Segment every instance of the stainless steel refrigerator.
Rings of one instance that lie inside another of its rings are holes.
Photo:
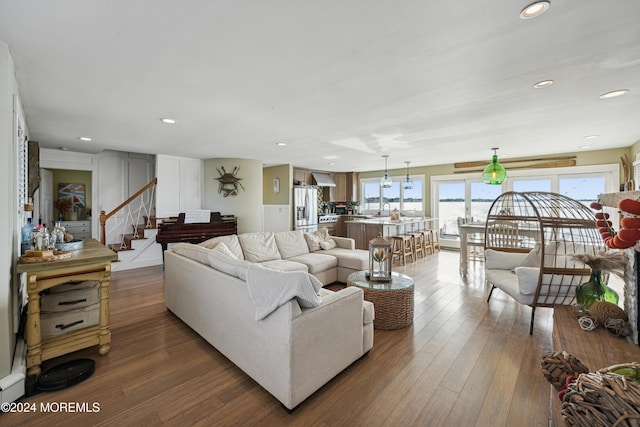
[[[318,187],[302,186],[299,187],[294,187],[294,229],[308,232],[317,231],[318,227],[317,201],[318,197]]]

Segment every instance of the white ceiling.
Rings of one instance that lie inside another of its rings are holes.
[[[521,20],[518,13],[530,2],[511,0],[405,1],[389,0],[253,0],[135,0],[88,1],[84,0],[0,0],[0,38],[11,50],[30,134],[43,147],[95,152],[106,149],[202,158],[237,157],[260,159],[266,164],[288,164],[332,171],[378,170],[384,167],[383,154],[389,154],[389,168],[403,168],[405,159],[413,166],[490,159],[492,147],[500,147],[499,156],[521,157],[574,152],[587,143],[594,149],[628,147],[640,139],[640,0],[551,0],[551,8],[537,19]],[[618,89],[631,90],[626,96],[601,100],[599,94]],[[556,83],[545,89],[533,89],[533,83],[550,78]],[[161,124],[161,117],[176,118],[176,125]],[[78,140],[81,135],[93,138],[89,143]],[[598,139],[584,140],[591,134],[601,135]]]

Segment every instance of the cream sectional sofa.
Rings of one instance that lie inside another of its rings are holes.
[[[178,244],[165,252],[165,296],[167,308],[193,329],[288,408],[292,409],[372,348],[374,308],[370,302],[364,301],[362,289],[351,286],[336,292],[322,288],[323,284],[332,282],[363,266],[364,254],[354,249],[351,239],[331,238],[317,234],[305,237],[301,231],[280,233],[254,233],[216,238],[198,245]],[[260,298],[273,290],[272,311],[266,315],[259,313]],[[315,243],[328,248],[309,251],[308,239],[315,250]],[[308,248],[305,252],[301,242]]]
[[[346,284],[349,274],[368,268],[368,251],[355,249],[355,240],[348,238],[330,236],[326,230],[322,230],[312,233],[307,233],[298,230],[274,233],[270,232],[246,233],[237,235],[217,237],[198,244],[208,248],[213,248],[220,242],[224,243],[237,258],[260,263],[264,266],[283,271],[305,271],[313,275],[325,285],[338,281]]]

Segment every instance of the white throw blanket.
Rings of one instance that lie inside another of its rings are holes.
[[[264,267],[258,264],[252,264],[247,271],[247,280],[248,289],[256,311],[256,320],[262,320],[282,305],[295,298],[301,307],[318,307],[322,301],[318,293],[323,284],[316,278],[307,272],[299,271],[284,272]]]

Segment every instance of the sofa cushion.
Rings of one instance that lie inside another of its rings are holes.
[[[293,230],[295,231],[279,232],[274,234],[276,244],[282,258],[288,258],[307,253],[309,253],[309,248],[304,237],[303,231],[299,230]]]
[[[217,244],[221,242],[225,244],[230,251],[235,255],[237,259],[244,259],[243,251],[241,246],[237,235],[228,235],[224,236],[220,236],[212,238],[198,244],[206,248],[213,249]]]
[[[209,251],[207,261],[209,266],[224,273],[240,278],[242,280],[246,280],[247,270],[251,264],[249,261],[243,260],[228,256],[222,250],[216,250],[218,246],[223,244],[218,244],[215,249]]]
[[[361,249],[352,249],[354,250],[339,248],[335,248],[326,251],[325,253],[336,257],[338,261],[338,266],[356,270],[366,270],[370,267],[368,265],[369,259],[369,252]]]
[[[321,229],[310,233],[305,231],[304,236],[306,241],[309,249],[309,251],[313,252],[321,250],[320,242],[330,240],[330,236],[327,229]]]
[[[287,259],[290,261],[293,261],[299,263],[305,264],[308,268],[309,273],[313,274],[320,273],[333,268],[336,268],[338,264],[337,261],[337,257],[321,253],[306,253],[308,254],[301,255]]]
[[[245,259],[252,262],[260,262],[278,259],[282,259],[278,249],[273,232],[258,232],[256,233],[246,233],[238,235],[238,237]]]
[[[215,247],[211,249],[211,251],[218,252],[224,255],[233,259],[238,259],[238,257],[227,247],[225,243],[221,242],[219,242]]]
[[[174,245],[171,250],[176,253],[206,265],[208,265],[208,256],[211,250],[201,246],[193,244],[181,242]]]
[[[336,248],[337,244],[336,243],[333,239],[329,239],[329,240],[322,241],[319,243],[322,250],[329,250],[335,248]]]
[[[277,259],[279,260],[275,260],[265,261],[259,264],[262,266],[280,271],[301,271],[308,272],[308,268],[307,265],[289,260]]]
[[[301,307],[318,307],[322,302],[319,292],[323,284],[310,274],[298,271],[286,272],[278,271],[264,267],[260,264],[252,264],[249,268],[247,274],[247,282],[249,293],[256,311],[256,320],[262,320],[282,305],[295,298]]]
[[[373,322],[375,317],[374,314],[374,306],[371,302],[364,300],[363,303],[363,324],[365,325],[369,324]]]

